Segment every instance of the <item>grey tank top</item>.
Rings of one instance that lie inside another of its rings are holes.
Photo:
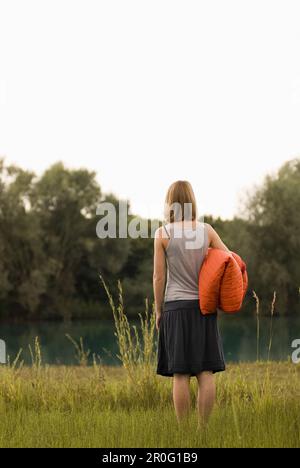
[[[170,223],[164,226],[164,228],[169,238],[169,241],[166,249],[167,273],[167,279],[164,297],[165,302],[176,300],[193,300],[198,299],[198,282],[199,272],[208,249],[208,235],[206,222],[197,222],[195,228],[182,227],[182,223]]]

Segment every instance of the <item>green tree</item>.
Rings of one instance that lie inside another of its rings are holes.
[[[33,213],[38,219],[43,234],[41,238],[48,265],[47,286],[41,306],[44,315],[51,316],[58,316],[68,319],[72,317],[72,304],[77,295],[76,286],[77,275],[81,265],[81,261],[88,247],[88,239],[93,240],[91,229],[91,219],[94,215],[97,203],[101,200],[101,190],[95,178],[96,174],[83,169],[72,170],[65,167],[59,162],[50,167],[35,184],[34,188],[31,194],[31,204]]]
[[[10,317],[17,315],[30,316],[35,313],[39,303],[39,298],[45,290],[45,283],[40,266],[44,264],[38,221],[30,209],[30,197],[33,189],[34,173],[23,170],[13,165],[6,166],[1,159],[0,168],[0,241],[1,249],[0,272],[1,280],[0,284],[1,308],[1,314]]]
[[[300,204],[300,159],[296,158],[285,163],[276,174],[266,176],[262,186],[256,189],[254,193],[250,196],[246,204],[246,210],[249,221],[249,249],[252,253],[253,277],[253,284],[254,288],[263,301],[265,307],[269,307],[274,289],[277,291],[277,311],[282,314],[288,314],[295,313],[299,302],[300,268],[300,214],[299,210]]]

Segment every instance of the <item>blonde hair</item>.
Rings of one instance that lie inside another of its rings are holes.
[[[166,221],[172,223],[176,221],[193,220],[197,219],[197,208],[196,201],[193,189],[190,183],[186,181],[179,180],[173,183],[172,183],[167,192],[165,202],[165,208],[164,212]]]

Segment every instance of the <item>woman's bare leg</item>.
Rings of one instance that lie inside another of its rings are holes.
[[[176,415],[178,422],[182,421],[189,414],[190,408],[190,374],[176,374],[175,372],[173,379],[173,398]]]
[[[197,404],[198,414],[198,427],[205,426],[207,423],[215,402],[216,391],[214,377],[213,372],[205,371],[197,374],[198,388]]]

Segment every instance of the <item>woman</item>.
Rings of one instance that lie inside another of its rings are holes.
[[[215,385],[213,373],[225,370],[225,366],[222,343],[217,324],[217,312],[209,315],[202,315],[199,308],[198,291],[198,281],[199,271],[209,246],[229,251],[216,232],[209,224],[197,221],[197,211],[194,193],[190,183],[186,181],[177,181],[170,186],[167,193],[165,207],[165,216],[168,224],[162,226],[155,231],[154,250],[154,267],[153,282],[155,303],[156,327],[159,333],[157,373],[164,376],[173,377],[173,398],[176,415],[178,422],[188,415],[190,408],[190,377],[196,376],[198,383],[197,405],[200,427],[202,423],[206,423],[212,410],[215,399]]]

